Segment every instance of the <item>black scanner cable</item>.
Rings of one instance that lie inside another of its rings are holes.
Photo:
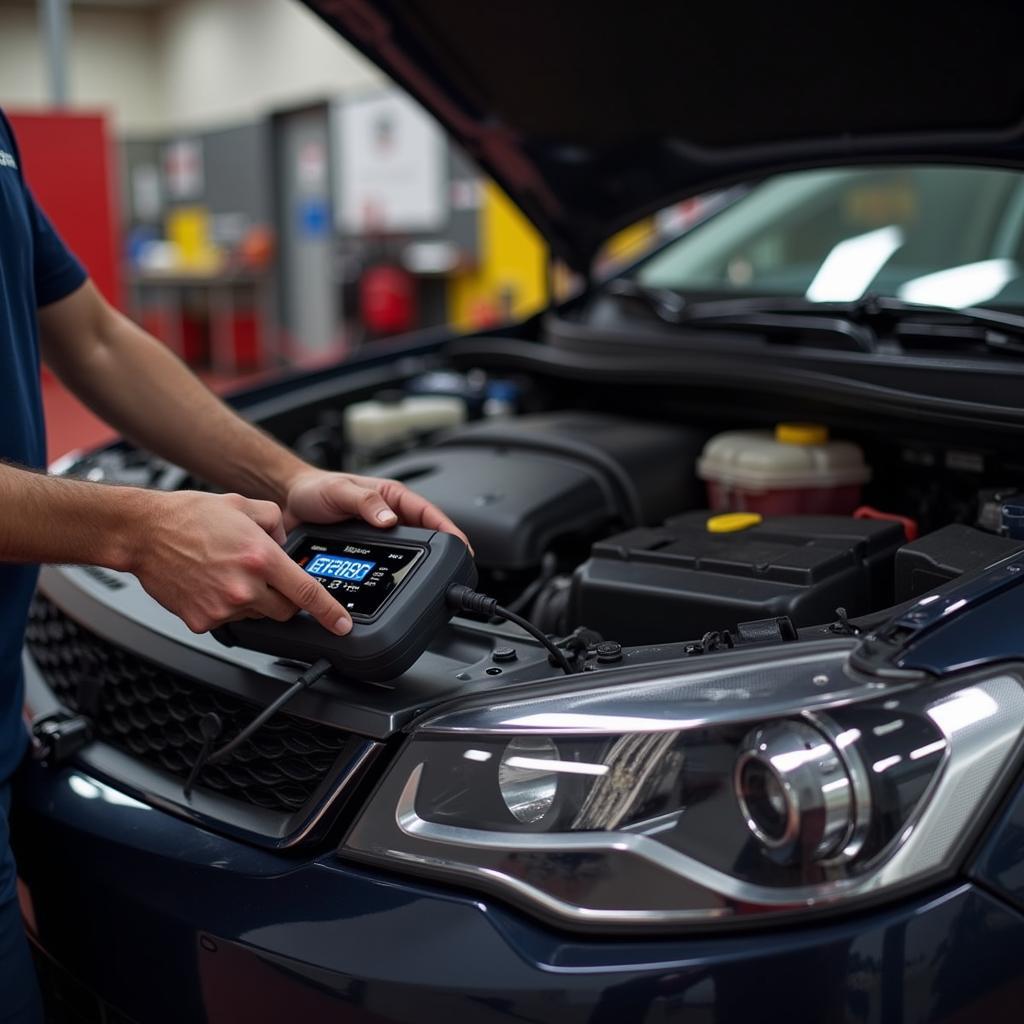
[[[222,727],[221,718],[212,711],[204,715],[200,722],[200,729],[204,738],[203,746],[191,770],[184,788],[184,795],[188,798],[202,769],[225,759],[247,740],[296,696],[322,678],[331,668],[331,662],[326,659],[319,659],[301,673],[289,688],[282,693],[232,739],[215,751],[211,748],[219,737]]]
[[[446,589],[445,600],[453,610],[480,614],[488,618],[497,617],[504,618],[519,626],[546,648],[558,666],[567,674],[572,674],[576,671],[565,654],[543,631],[515,612],[498,604],[497,600],[480,593],[462,584],[452,584]]]
[[[227,758],[300,693],[321,679],[332,668],[331,661],[322,658],[316,661],[301,673],[292,684],[229,741],[214,751],[213,745],[219,738],[224,724],[215,712],[207,712],[200,721],[200,730],[203,736],[203,745],[184,786],[184,796],[189,798],[200,773],[206,766],[215,764]],[[506,619],[519,626],[542,645],[565,674],[572,674],[576,671],[564,652],[540,629],[515,612],[500,605],[497,600],[460,584],[451,584],[445,592],[445,602],[453,611],[479,614],[489,618],[496,616]]]

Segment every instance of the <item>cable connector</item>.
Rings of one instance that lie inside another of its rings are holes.
[[[461,584],[452,584],[446,589],[445,598],[447,605],[457,612],[468,612],[491,618],[496,616],[507,620],[519,626],[545,647],[565,674],[572,674],[576,671],[564,652],[546,635],[537,627],[521,616],[497,603],[496,599],[490,597]]]
[[[462,584],[452,584],[447,588],[445,596],[447,605],[457,612],[467,612],[477,614],[489,618],[495,616],[498,605],[497,600],[474,590]]]

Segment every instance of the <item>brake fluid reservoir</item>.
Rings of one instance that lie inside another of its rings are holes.
[[[870,478],[870,469],[865,463],[862,448],[851,442],[830,440],[827,428],[818,424],[780,423],[773,431],[743,430],[720,433],[708,441],[698,462],[698,475],[707,482],[710,508],[716,511],[747,511],[767,516],[802,514],[851,514],[861,501],[861,488]]]

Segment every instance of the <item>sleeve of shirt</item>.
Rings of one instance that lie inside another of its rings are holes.
[[[43,307],[64,298],[82,285],[88,276],[83,266],[67,247],[40,206],[36,202],[24,178],[23,166],[14,131],[4,112],[0,109],[0,119],[9,137],[16,156],[27,206],[27,213],[33,238],[33,275],[37,307]]]
[[[34,262],[33,271],[37,306],[42,307],[62,299],[80,287],[87,278],[87,273],[79,261],[66,246],[43,211],[36,202],[30,191],[26,188],[26,194],[29,205],[29,215],[33,233]]]

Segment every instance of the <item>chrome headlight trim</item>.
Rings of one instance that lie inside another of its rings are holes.
[[[813,721],[832,741],[844,765],[851,784],[854,806],[851,827],[841,846],[830,859],[831,863],[840,863],[851,860],[859,854],[866,841],[872,807],[871,787],[867,769],[855,745],[855,738],[839,727],[832,717],[824,713],[808,713],[806,717]]]

